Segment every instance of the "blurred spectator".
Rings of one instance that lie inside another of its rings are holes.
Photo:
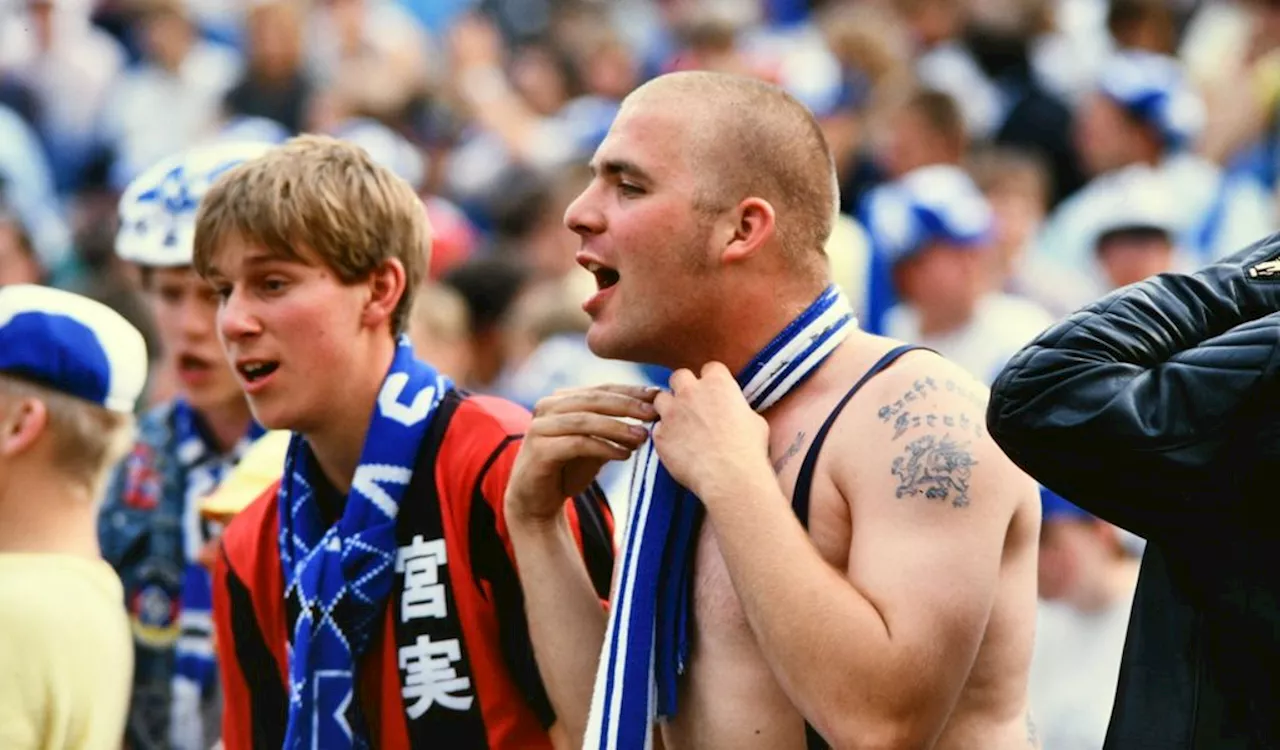
[[[67,292],[39,286],[0,287],[0,501],[0,674],[0,746],[7,748],[119,748],[128,707],[128,686],[134,663],[120,581],[100,557],[95,532],[97,508],[107,470],[125,452],[134,432],[133,410],[144,381],[146,354],[142,337],[110,309]]]
[[[90,23],[93,0],[19,0],[12,15],[0,14],[0,70],[8,70],[35,93],[39,114],[36,127],[46,145],[59,192],[72,191],[80,186],[83,171],[93,155],[97,142],[99,120],[110,90],[121,75],[125,61],[124,49],[111,36]]]
[[[44,280],[44,273],[24,225],[18,217],[0,206],[0,287],[17,284],[41,284]]]
[[[1037,621],[1037,636],[1029,684],[1032,715],[1045,750],[1098,750],[1102,748],[1111,714],[1138,571],[1138,560],[1125,548],[1119,529],[1089,514],[1047,490],[1042,490],[1043,517],[1040,544],[1039,580],[1041,601]]]
[[[222,98],[240,74],[241,62],[232,49],[201,39],[182,0],[138,0],[137,6],[144,58],[138,66],[123,73],[110,95],[103,114],[103,137],[115,155],[110,184],[119,190],[144,169],[163,158],[196,144],[214,129],[220,117]]]
[[[418,292],[409,318],[408,333],[417,356],[457,383],[464,383],[469,381],[471,350],[471,330],[466,300],[455,289],[433,281],[426,281]]]
[[[492,392],[508,363],[508,349],[504,325],[507,315],[519,294],[532,277],[527,265],[511,255],[502,255],[474,258],[454,268],[444,276],[443,282],[459,292],[466,302],[471,325],[470,336],[470,366],[468,379],[459,385],[480,392]]]
[[[1107,21],[1107,26],[1118,48],[1140,50],[1166,55],[1176,55],[1177,31],[1174,13],[1169,4],[1163,0],[1110,0]]]
[[[1269,196],[1254,179],[1228,173],[1192,150],[1204,124],[1204,106],[1175,59],[1146,52],[1127,51],[1110,58],[1096,89],[1083,103],[1077,126],[1077,142],[1084,165],[1095,178],[1085,187],[1056,209],[1044,226],[1037,249],[1051,259],[1095,278],[1103,286],[1093,265],[1093,238],[1097,232],[1096,222],[1111,210],[1113,184],[1145,171],[1166,184],[1178,225],[1179,243],[1201,264],[1266,235],[1275,226],[1275,213]]]
[[[1095,290],[1089,279],[1029,252],[1044,220],[1049,198],[1049,171],[1042,160],[1032,153],[1005,146],[989,146],[973,152],[966,161],[966,168],[977,186],[982,191],[993,211],[991,266],[991,288],[1033,300],[1056,318],[1069,314],[1093,299]]]
[[[0,201],[15,213],[22,222],[40,262],[46,269],[60,269],[72,259],[70,231],[61,214],[53,173],[37,135],[16,112],[0,104]]]
[[[228,92],[224,105],[226,113],[230,116],[264,117],[277,122],[291,134],[304,130],[313,87],[312,81],[302,65],[303,8],[300,0],[268,0],[253,4],[246,17],[245,69],[241,78]]]
[[[884,135],[883,153],[881,160],[888,178],[894,181],[919,168],[936,165],[959,165],[968,149],[969,143],[964,117],[955,99],[950,94],[934,89],[920,88],[911,92],[888,120]]]
[[[431,53],[431,41],[416,19],[398,3],[391,0],[329,0],[313,7],[308,17],[305,41],[308,74],[320,89],[336,99],[345,116],[365,115],[392,118],[400,116],[412,100],[426,89],[433,76],[439,73],[439,56]],[[324,130],[325,122],[312,122],[312,127]]]
[[[993,225],[991,208],[967,175],[956,166],[938,165],[914,170],[898,181],[878,190],[869,206],[869,226],[878,252],[885,254],[901,302],[888,312],[885,323],[885,335],[932,349],[968,370],[976,379],[990,383],[1011,355],[1053,322],[1050,315],[1034,303],[990,289],[991,242]]]
[[[1180,264],[1177,248],[1177,223],[1167,185],[1135,174],[1129,179],[1115,183],[1109,213],[1099,220],[1094,247],[1109,290],[1127,286],[1155,275],[1187,267],[1189,260],[1183,257]]]

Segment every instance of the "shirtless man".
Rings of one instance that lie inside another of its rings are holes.
[[[655,452],[673,478],[700,499],[706,515],[694,539],[689,660],[678,681],[678,706],[648,739],[616,741],[623,750],[659,743],[667,749],[918,748],[1002,750],[1037,746],[1025,698],[1034,626],[1039,505],[1036,485],[1006,458],[983,429],[986,390],[958,367],[928,351],[901,352],[900,343],[855,330],[800,384],[761,414],[755,413],[733,377],[830,284],[823,249],[836,204],[833,158],[810,114],[792,98],[767,84],[722,74],[682,73],[659,77],[630,95],[593,160],[594,179],[566,212],[566,224],[583,239],[578,261],[596,275],[601,290],[584,305],[593,318],[588,344],[600,356],[666,365],[674,370],[670,392],[617,386],[562,392],[539,402],[506,493],[507,515],[538,661],[559,717],[590,748],[603,746],[590,691],[600,660],[592,646],[614,637],[559,510],[564,498],[582,489],[605,461],[627,457],[647,439],[633,421],[652,422]],[[619,559],[620,581],[628,579],[630,536]],[[612,717],[617,724],[637,720],[624,710]]]

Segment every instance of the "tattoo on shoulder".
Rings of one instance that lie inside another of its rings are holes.
[[[962,407],[958,413],[924,401],[931,393],[944,392],[958,395],[979,409],[985,409],[986,400],[979,390],[969,384],[948,379],[939,383],[929,376],[915,380],[910,389],[894,402],[882,406],[877,412],[878,419],[893,430],[891,440],[896,441],[907,436],[908,440],[903,453],[893,460],[891,472],[898,479],[897,498],[920,496],[933,501],[949,501],[953,507],[964,507],[970,504],[969,492],[972,467],[978,463],[972,456],[970,437],[982,439],[986,434],[982,416]],[[923,433],[912,436],[907,433]]]
[[[1026,727],[1028,744],[1032,748],[1037,750],[1040,746],[1038,736],[1037,728],[1033,720],[1029,710],[1026,716]]]
[[[806,435],[804,431],[800,431],[789,446],[780,457],[773,462],[773,469],[775,474],[780,473],[787,463],[798,454],[803,443]]]
[[[915,380],[911,388],[902,397],[891,403],[881,406],[876,415],[882,422],[893,425],[895,440],[909,429],[920,426],[958,428],[979,437],[983,437],[984,429],[981,418],[971,418],[967,413],[956,416],[938,414],[937,410],[924,406],[923,402],[926,395],[941,390],[959,395],[982,410],[986,409],[986,400],[978,391],[947,379],[941,387],[930,377]]]
[[[957,508],[969,505],[969,492],[972,467],[978,463],[972,456],[966,443],[960,443],[947,434],[927,434],[908,442],[904,454],[894,458],[891,471],[898,480],[896,498],[922,496],[931,501],[950,501],[952,506]]]

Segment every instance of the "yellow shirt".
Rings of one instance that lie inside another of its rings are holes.
[[[121,746],[132,678],[133,646],[119,578],[105,562],[57,554],[0,553],[0,748],[7,750],[117,750]]]

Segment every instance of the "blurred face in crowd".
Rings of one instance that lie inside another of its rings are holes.
[[[260,74],[273,78],[282,78],[293,74],[297,68],[300,56],[301,28],[296,6],[289,0],[278,0],[256,6],[250,13],[246,27],[248,39],[247,47],[251,63]]]
[[[1012,272],[1037,233],[1045,215],[1045,200],[1032,180],[1020,180],[1010,179],[989,189],[985,194],[995,216],[991,260],[999,274],[1006,275]]]
[[[926,334],[941,334],[967,324],[986,285],[985,265],[989,252],[985,249],[961,247],[944,242],[934,242],[913,255],[897,263],[893,270],[894,280],[899,294],[921,317],[922,326]]]
[[[244,400],[239,384],[220,346],[216,331],[217,297],[209,286],[190,266],[177,268],[153,268],[146,271],[144,277],[163,351],[163,366],[176,378],[182,395],[197,410],[208,411]]]
[[[1041,533],[1038,574],[1040,598],[1053,601],[1080,602],[1089,597],[1100,587],[1099,582],[1107,576],[1109,568],[1117,556],[1121,554],[1115,528],[1106,523],[1092,519],[1045,519]]]
[[[34,284],[40,282],[41,276],[39,265],[17,226],[10,221],[0,218],[0,287],[15,284]]]
[[[145,20],[142,27],[144,43],[150,58],[163,67],[175,71],[183,62],[194,40],[193,31],[189,22],[178,12],[170,10],[162,10],[150,14]]]
[[[1118,104],[1104,95],[1096,93],[1088,97],[1078,115],[1074,135],[1075,145],[1085,170],[1092,175],[1102,174],[1134,163],[1142,159],[1145,131],[1141,124],[1134,122],[1130,115]]]
[[[1112,288],[1116,289],[1173,269],[1174,248],[1169,235],[1161,230],[1147,229],[1118,232],[1102,238],[1098,244],[1098,260]]]
[[[558,62],[549,50],[538,46],[529,46],[519,51],[511,63],[511,74],[512,82],[525,100],[539,113],[545,116],[553,115],[560,111],[569,98],[568,84]]]
[[[627,102],[592,161],[593,179],[565,212],[565,224],[582,239],[577,261],[595,275],[597,290],[582,307],[593,320],[587,336],[591,350],[601,357],[667,364],[673,348],[696,333],[701,308],[719,295],[713,284],[714,252],[710,244],[712,219],[698,207],[698,182],[688,144],[696,119],[657,93]]]
[[[207,275],[221,302],[216,315],[222,343],[258,422],[269,429],[289,429],[310,435],[331,421],[335,406],[351,402],[350,390],[386,373],[369,373],[370,338],[389,336],[391,315],[403,289],[403,269],[398,260],[386,262],[366,280],[346,284],[309,248],[297,247],[300,260],[284,258],[233,234],[222,240]],[[393,263],[400,269],[398,293],[387,306],[386,267]]]
[[[955,159],[942,136],[933,129],[919,112],[910,107],[900,107],[888,121],[888,127],[883,136],[882,164],[891,179],[896,179],[917,168],[940,163],[949,163]]]

